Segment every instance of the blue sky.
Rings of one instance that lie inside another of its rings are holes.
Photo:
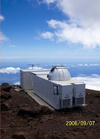
[[[20,60],[26,60],[26,59],[35,61],[40,59],[47,60],[60,60],[58,59],[66,60],[70,59],[74,60],[76,59],[91,60],[91,61],[96,60],[100,61],[100,26],[100,1],[98,0],[93,1],[89,0],[61,0],[6,0],[1,0],[1,12],[0,16],[1,28],[0,37],[1,43],[1,59],[6,61],[13,60],[17,61]]]

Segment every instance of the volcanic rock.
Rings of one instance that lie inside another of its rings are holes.
[[[1,97],[1,101],[3,98],[3,100],[7,100],[12,98],[12,97],[11,93],[6,92],[2,91]]]
[[[1,111],[7,111],[11,108],[9,108],[9,104],[7,103],[1,103]]]
[[[52,139],[81,139],[100,139],[100,97],[95,97],[95,93],[97,93],[97,91],[86,89],[86,103],[85,107],[75,108],[70,109],[56,110],[52,111],[47,107],[39,105],[38,103],[27,94],[26,94],[24,90],[16,91],[15,92],[15,88],[10,88],[10,92],[6,92],[3,90],[1,90],[2,99],[1,104],[2,111],[0,114],[2,120],[1,121],[1,133],[2,139]],[[72,125],[66,125],[66,121],[70,122],[74,121],[78,124],[76,125],[70,126]],[[87,124],[82,126],[79,121],[82,121]],[[8,94],[12,95],[9,98]],[[4,86],[3,84],[0,88],[0,89]],[[87,123],[92,123],[92,125],[90,125]],[[91,95],[88,94],[90,93]]]
[[[19,132],[20,133],[16,133],[12,135],[12,138],[15,139],[27,139],[24,134]]]
[[[9,92],[12,87],[12,86],[7,83],[4,83],[3,85],[2,83],[1,90],[7,91],[5,92]]]
[[[32,107],[28,105],[25,105],[19,108],[19,110],[18,115],[22,116],[26,115],[34,117],[38,115],[39,114],[41,110],[41,106],[34,108],[32,108]]]

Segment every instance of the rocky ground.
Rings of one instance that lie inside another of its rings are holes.
[[[99,91],[87,90],[86,88],[86,104],[88,104],[84,107],[80,107],[69,109],[65,109],[57,111],[53,111],[46,107],[42,106],[41,106],[34,101],[27,93],[22,90],[20,91],[16,91],[14,87],[9,85],[10,84],[3,84],[0,88],[0,94],[1,100],[0,98],[1,110],[1,138],[4,139],[100,139],[100,93]],[[70,123],[65,121],[77,121],[79,125],[74,126],[70,125]],[[80,121],[86,121],[88,125],[81,125],[83,124],[78,122]],[[89,121],[94,121],[94,124],[93,122]]]

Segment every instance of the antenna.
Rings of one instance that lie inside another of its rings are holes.
[[[28,64],[28,66],[32,66],[32,70],[34,66],[37,65],[41,65],[39,64]]]

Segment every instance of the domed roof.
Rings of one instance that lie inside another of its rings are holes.
[[[49,80],[59,81],[63,81],[70,80],[71,77],[69,71],[64,67],[66,66],[53,66],[53,67],[50,72],[47,76]]]

